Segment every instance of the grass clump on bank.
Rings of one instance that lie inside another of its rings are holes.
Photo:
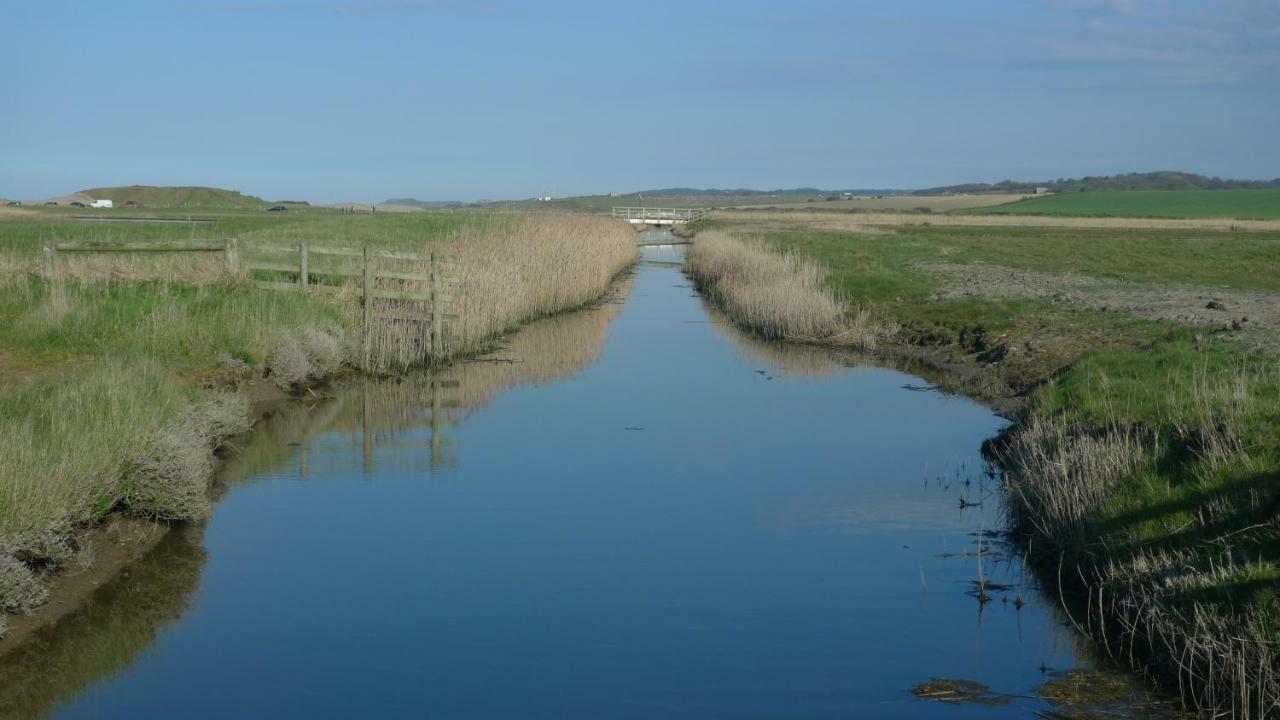
[[[761,336],[772,339],[851,346],[872,350],[888,330],[873,321],[865,308],[852,312],[825,286],[826,272],[821,266],[792,254],[772,251],[761,240],[712,231],[699,234],[687,257],[687,271],[697,284],[737,322]]]

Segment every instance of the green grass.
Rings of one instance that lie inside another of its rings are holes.
[[[1158,191],[1106,191],[1066,193],[1030,198],[992,207],[960,211],[970,214],[991,214],[995,213],[1090,216],[1182,218],[1280,219],[1280,189],[1259,189],[1255,190],[1180,190]]]

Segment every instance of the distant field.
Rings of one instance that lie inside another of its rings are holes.
[[[991,208],[965,211],[970,214],[1029,214],[1091,216],[1190,218],[1280,219],[1280,190],[1274,189],[1254,190],[1175,190],[1153,191],[1110,191],[1067,193],[1028,198]]]
[[[837,210],[905,211],[926,209],[931,212],[941,212],[1003,205],[1025,198],[1024,194],[972,194],[968,195],[918,196],[905,195],[901,196],[861,197],[846,200],[804,199],[798,201],[788,198],[782,202],[767,202],[758,198],[734,207],[747,208]]]

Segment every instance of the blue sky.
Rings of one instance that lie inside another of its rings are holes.
[[[5,87],[0,115],[0,196],[31,198],[114,184],[198,184],[228,187],[274,199],[346,200],[499,198],[629,191],[659,186],[780,187],[918,187],[958,182],[1049,178],[1141,170],[1186,169],[1229,178],[1280,177],[1280,3],[1273,0],[978,0],[650,2],[459,0],[209,0],[106,3],[0,0],[0,58]]]

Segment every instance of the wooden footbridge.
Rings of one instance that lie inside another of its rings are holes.
[[[682,209],[638,207],[613,207],[612,212],[612,217],[624,220],[634,225],[659,226],[665,226],[690,223],[705,217],[708,211],[702,208],[686,208]]]

